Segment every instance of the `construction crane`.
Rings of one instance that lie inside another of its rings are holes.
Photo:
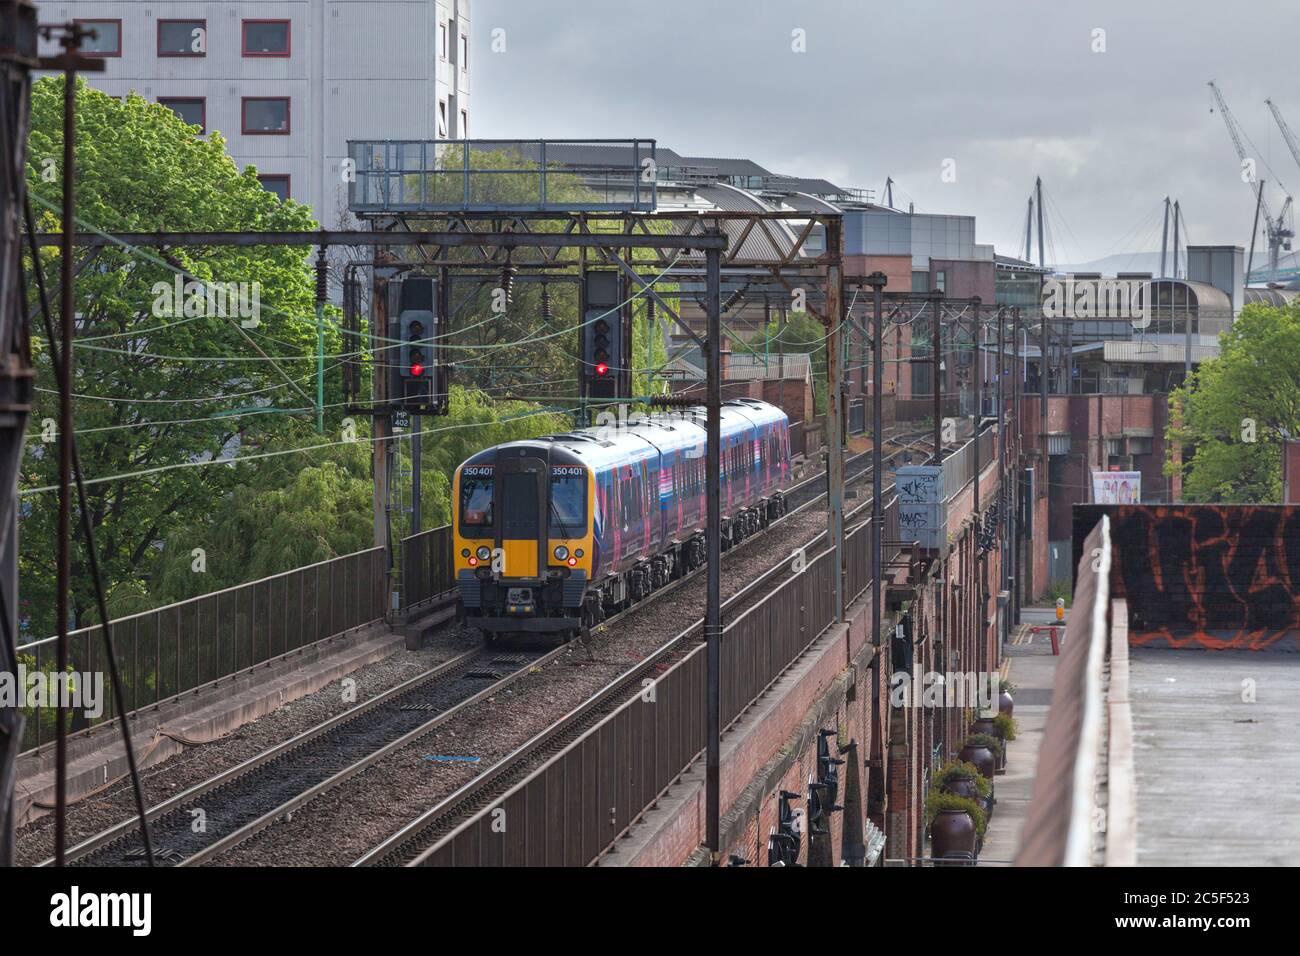
[[[1295,135],[1271,99],[1266,99],[1265,103],[1271,112],[1288,148],[1296,163],[1300,167],[1300,146],[1297,142]],[[1292,200],[1289,196],[1284,207],[1284,214]]]
[[[1246,180],[1256,198],[1257,208],[1265,220],[1269,251],[1269,282],[1275,281],[1281,250],[1290,251],[1294,230],[1288,223],[1293,199],[1288,195],[1278,216],[1274,219],[1264,197],[1263,182],[1258,180],[1252,169],[1250,178]],[[1245,168],[1249,158],[1242,143],[1237,123],[1215,82],[1211,80],[1208,84],[1230,135],[1239,160]],[[1249,276],[1253,262],[1247,264],[1247,276]]]

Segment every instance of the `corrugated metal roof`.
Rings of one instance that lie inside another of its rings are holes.
[[[761,226],[735,220],[722,220],[722,229],[730,238],[731,246],[728,251],[728,256],[761,261],[778,261],[789,256],[796,246],[797,236],[786,222],[779,220],[763,220]],[[726,184],[718,183],[700,187],[695,194],[720,210],[747,212],[771,212],[776,210],[753,193]]]
[[[731,352],[725,360],[727,369],[726,380],[780,379],[810,381],[812,364],[810,353],[772,353],[767,357],[745,353]],[[680,352],[664,366],[664,372],[681,377],[696,380],[704,378],[703,365],[698,348],[693,347]]]
[[[824,179],[796,177],[778,175],[764,184],[766,188],[773,191],[788,191],[794,193],[806,193],[818,196],[835,195],[842,195],[846,192],[836,185]]]
[[[1263,304],[1273,306],[1284,306],[1295,300],[1300,294],[1297,290],[1277,289],[1245,288],[1244,293],[1244,304]]]
[[[677,156],[678,162],[682,165],[701,167],[706,167],[722,176],[770,177],[774,174],[749,159],[690,156]],[[666,161],[660,161],[659,165],[666,165]]]
[[[1103,360],[1107,362],[1134,363],[1183,364],[1186,359],[1186,345],[1149,342],[1137,342],[1105,341],[1104,345]],[[1197,363],[1219,357],[1220,349],[1218,345],[1202,345],[1194,344],[1191,349],[1192,362]]]
[[[799,211],[837,213],[843,212],[840,207],[822,198],[806,193],[797,192],[785,197],[784,202],[787,206]]]

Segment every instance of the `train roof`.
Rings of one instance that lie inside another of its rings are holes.
[[[706,409],[701,405],[672,412],[638,416],[612,424],[573,430],[542,437],[505,443],[482,451],[468,459],[464,464],[491,463],[500,449],[529,449],[548,452],[552,461],[564,464],[582,464],[599,470],[611,465],[637,462],[657,454],[688,448],[703,449],[706,438]],[[721,433],[724,439],[749,428],[786,420],[786,415],[778,407],[756,399],[741,398],[724,402],[721,411]]]

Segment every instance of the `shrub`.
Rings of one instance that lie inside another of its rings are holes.
[[[1012,716],[1007,714],[999,714],[994,718],[995,730],[995,734],[1004,741],[1010,741],[1016,739],[1018,732],[1018,724]]]
[[[991,786],[987,780],[972,763],[955,759],[944,764],[935,775],[933,783],[936,789],[941,789],[951,781],[963,779],[972,781],[980,797],[987,798],[991,790]]]

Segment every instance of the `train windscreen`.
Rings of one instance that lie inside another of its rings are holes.
[[[469,529],[490,529],[493,525],[494,479],[491,473],[472,475],[467,470],[462,472],[460,492],[460,522],[463,534]]]
[[[573,538],[585,535],[587,518],[587,486],[585,469],[578,467],[556,467],[552,469],[550,493],[549,538]]]

